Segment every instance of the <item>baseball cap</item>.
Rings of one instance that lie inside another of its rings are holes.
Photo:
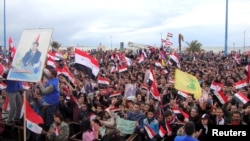
[[[209,119],[209,115],[205,114],[203,114],[201,118],[204,119]]]

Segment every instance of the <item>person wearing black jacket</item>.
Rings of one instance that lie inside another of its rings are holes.
[[[199,134],[198,136],[198,140],[201,141],[208,141],[208,136],[212,134],[208,132],[212,131],[208,129],[211,127],[212,123],[212,122],[208,114],[203,114],[200,120],[200,123],[197,125],[196,130]]]

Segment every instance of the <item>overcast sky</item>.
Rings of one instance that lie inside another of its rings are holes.
[[[189,42],[193,40],[197,40],[202,43],[202,47],[223,47],[225,43],[225,28],[226,0],[6,0],[6,31],[7,39],[11,36],[14,41],[14,45],[17,46],[23,30],[33,28],[53,28],[54,30],[51,41],[57,41],[64,46],[97,46],[101,43],[106,46],[120,47],[120,42],[124,42],[126,48],[129,41],[142,44],[159,46],[161,37],[165,38],[168,32],[173,33],[173,38],[171,39],[174,44],[173,46],[178,46],[178,33],[183,34],[185,41]],[[228,0],[228,46],[233,46],[233,42],[237,46],[244,46],[244,32],[245,30],[245,45],[250,47],[250,21],[249,17],[250,13],[250,0]],[[4,45],[3,38],[3,22],[0,23],[0,45]],[[3,12],[0,12],[1,21],[3,21],[4,17]],[[3,1],[1,1],[0,10],[3,11]]]

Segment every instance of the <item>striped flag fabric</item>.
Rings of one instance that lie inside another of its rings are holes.
[[[159,132],[159,136],[162,138],[166,135],[167,131],[161,126],[160,125]]]
[[[120,73],[124,72],[128,70],[127,66],[121,66],[121,68],[120,66],[118,70],[119,72]]]
[[[183,91],[178,91],[177,94],[185,98],[186,98],[190,95],[189,94]]]
[[[227,98],[223,92],[221,91],[217,91],[219,92],[215,91],[214,93],[216,97],[217,97],[221,104],[225,104],[227,102]]]
[[[214,82],[214,80],[210,86],[210,89],[217,91],[220,91],[223,86],[223,84],[222,83]]]
[[[106,78],[102,77],[99,76],[97,80],[99,84],[109,85],[110,84],[110,80]]]
[[[248,96],[245,96],[242,92],[238,91],[238,92],[234,94],[234,97],[240,102],[244,104],[245,104],[250,101],[247,97]]]
[[[187,122],[189,119],[189,115],[187,113],[182,110],[176,108],[172,108],[173,113],[178,114],[184,115],[183,116]]]
[[[7,87],[7,86],[4,82],[0,82],[0,90],[6,89]]]
[[[145,127],[144,127],[146,132],[147,132],[148,135],[150,139],[153,139],[155,136],[156,135],[152,128],[151,129],[149,125],[145,125]]]
[[[85,69],[89,69],[92,71],[86,73],[92,73],[87,75],[91,76],[92,76],[92,75],[96,77],[98,74],[100,69],[99,67],[99,63],[97,59],[91,56],[91,55],[76,48],[75,49],[75,62],[76,64],[74,65],[80,65],[84,66]],[[79,68],[81,68],[80,66]],[[84,69],[83,71],[85,71]]]
[[[169,32],[167,34],[168,37],[173,37],[173,34]]]
[[[31,131],[37,134],[41,134],[43,129],[41,129],[43,128],[38,125],[40,124],[44,124],[44,121],[42,117],[35,112],[27,101],[28,100],[24,100],[24,103],[22,103],[27,105],[25,105],[26,109],[24,109],[24,104],[22,107],[21,114],[21,118],[25,113],[26,115],[26,120],[27,128]]]
[[[31,86],[26,82],[22,82],[22,85],[23,89],[27,90],[31,88]]]
[[[234,83],[234,87],[237,89],[238,89],[248,86],[248,83],[246,79],[242,80],[239,81]]]

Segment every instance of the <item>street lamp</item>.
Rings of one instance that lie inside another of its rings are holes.
[[[6,8],[5,4],[6,6],[6,1],[4,0],[4,53],[6,56],[6,45],[7,47],[6,42]]]
[[[161,37],[161,41],[160,39],[161,43],[161,47],[163,47],[162,38],[162,33],[160,33]]]
[[[110,37],[111,39],[111,51],[112,49],[112,36]]]
[[[244,53],[245,51],[245,35],[246,31],[244,31],[244,44],[243,42],[244,48]]]

